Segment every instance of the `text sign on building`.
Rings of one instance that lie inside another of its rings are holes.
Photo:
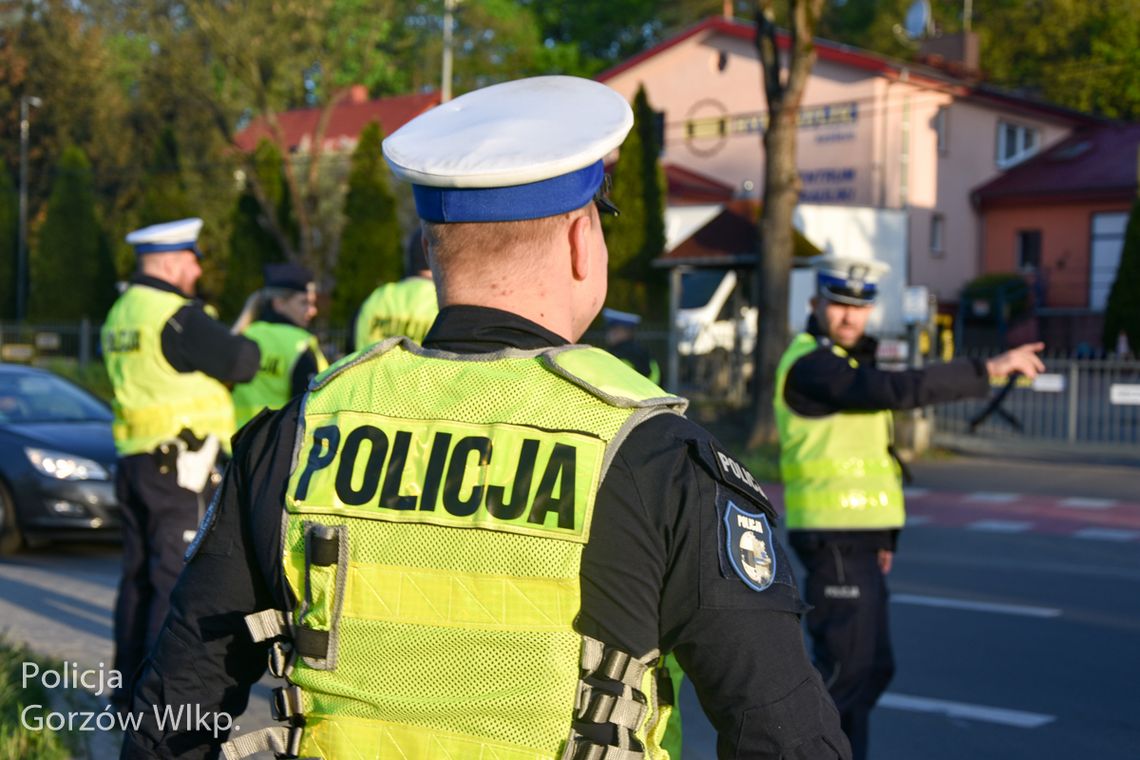
[[[1110,400],[1112,405],[1140,405],[1140,384],[1112,384],[1110,388]]]
[[[930,318],[930,304],[929,291],[926,286],[910,286],[905,289],[903,297],[903,310],[904,320],[908,325],[926,323]]]

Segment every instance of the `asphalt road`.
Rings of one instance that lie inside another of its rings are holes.
[[[1140,653],[1140,505],[1139,470],[971,460],[949,460],[920,464],[911,502],[915,525],[907,529],[890,583],[898,675],[873,719],[872,758],[884,760],[1003,760],[1083,757],[1101,760],[1140,759]],[[110,616],[117,565],[114,548],[56,546],[0,560],[0,629],[37,651],[88,666],[110,661]],[[715,757],[714,738],[689,687],[683,700],[686,760]],[[267,724],[263,687],[240,724],[246,730]]]

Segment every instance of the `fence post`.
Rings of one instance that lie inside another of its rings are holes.
[[[1068,384],[1069,395],[1068,402],[1068,440],[1071,444],[1076,442],[1078,434],[1079,385],[1079,361],[1071,358],[1069,363]]]
[[[86,316],[82,318],[79,328],[80,332],[79,339],[79,370],[85,370],[90,360],[91,354],[90,321]]]
[[[666,360],[665,389],[674,394],[679,392],[679,357],[678,352],[679,336],[677,332],[677,319],[680,308],[682,273],[681,268],[675,267],[670,270],[668,339],[667,343],[668,347]]]

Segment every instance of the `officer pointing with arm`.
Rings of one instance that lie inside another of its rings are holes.
[[[235,386],[233,393],[237,427],[242,427],[264,408],[279,409],[290,399],[304,392],[312,378],[328,366],[316,337],[306,329],[317,313],[315,280],[311,272],[297,263],[268,264],[265,268],[265,285],[249,308],[258,312],[257,319],[247,326],[240,324],[246,315],[239,319],[235,329],[258,344],[261,356],[259,371],[252,381]]]
[[[847,758],[850,751],[819,675],[807,659],[800,626],[802,606],[786,554],[774,537],[772,506],[748,473],[704,430],[680,415],[686,405],[602,350],[575,345],[605,301],[608,254],[599,215],[614,208],[602,194],[603,157],[619,146],[633,124],[626,101],[604,85],[572,77],[540,77],[501,84],[465,95],[416,118],[385,141],[384,155],[397,175],[412,182],[442,307],[422,346],[405,338],[389,339],[341,361],[316,378],[304,398],[248,425],[174,594],[173,609],[133,700],[142,727],[127,734],[124,758],[214,757],[218,740],[208,729],[159,726],[152,713],[165,705],[198,704],[207,712],[241,713],[268,649],[271,671],[288,679],[274,695],[281,727],[237,738],[226,751],[233,758],[269,748],[290,757],[654,758],[673,705],[662,655],[675,652],[718,732],[718,755],[731,758]]]
[[[203,221],[194,218],[143,228],[126,236],[138,256],[138,272],[107,314],[101,337],[106,366],[114,389],[114,437],[119,459],[116,484],[123,522],[123,567],[115,611],[115,669],[122,674],[126,688],[111,699],[119,709],[126,707],[131,679],[154,641],[167,610],[169,596],[183,563],[183,557],[216,484],[211,479],[219,450],[227,450],[234,427],[232,400],[224,384],[250,379],[258,369],[258,348],[252,341],[234,335],[206,313],[202,303],[191,296],[201,272],[197,239]]]
[[[828,684],[856,759],[867,757],[869,713],[893,677],[894,665],[888,625],[886,575],[891,568],[898,535],[905,521],[900,471],[892,452],[892,412],[988,394],[990,377],[1006,377],[1017,371],[1031,378],[1044,368],[1037,354],[1044,344],[1025,345],[985,362],[965,358],[919,370],[888,372],[875,369],[876,341],[864,334],[877,294],[877,281],[888,269],[879,262],[828,255],[817,260],[817,292],[806,331],[795,338],[778,365],[775,403],[789,542],[807,569],[805,600],[814,607],[806,616],[816,662]]]

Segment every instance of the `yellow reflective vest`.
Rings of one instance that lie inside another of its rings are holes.
[[[418,343],[422,342],[438,313],[437,297],[434,283],[430,278],[414,276],[378,287],[365,301],[358,316],[355,328],[355,345],[358,350],[388,338],[406,336]]]
[[[315,380],[304,400],[302,423],[284,505],[283,573],[299,605],[289,615],[296,656],[289,676],[292,690],[282,700],[303,715],[298,755],[324,758],[367,757],[552,759],[586,741],[571,729],[575,718],[615,724],[644,743],[644,751],[622,757],[668,758],[660,746],[671,708],[657,700],[659,652],[622,654],[576,632],[581,554],[590,537],[596,495],[610,461],[628,431],[651,415],[683,410],[685,404],[603,351],[580,346],[464,357],[423,349],[408,339],[391,339],[341,361]],[[582,676],[604,672],[630,688],[616,699],[594,688]]]
[[[789,370],[798,359],[820,347],[817,338],[806,333],[797,336],[782,357],[778,367],[774,403],[780,441],[780,468],[783,481],[787,528],[794,530],[853,530],[901,528],[905,518],[899,466],[888,450],[893,438],[893,420],[891,411],[846,412],[815,418],[800,416],[788,407],[784,395]],[[858,363],[839,346],[831,345],[831,350],[857,368]]]
[[[233,398],[237,427],[243,426],[264,408],[279,409],[293,397],[292,374],[297,362],[304,353],[311,350],[315,355],[318,371],[323,371],[328,365],[315,336],[303,328],[290,324],[256,321],[250,325],[243,334],[258,344],[261,358],[258,372],[250,382],[236,385],[233,391]]]
[[[101,343],[107,370],[114,389],[114,411],[113,434],[118,455],[123,456],[153,451],[164,442],[174,440],[183,429],[189,429],[198,439],[214,434],[226,450],[235,428],[232,400],[224,384],[200,372],[180,373],[170,365],[162,352],[161,335],[167,321],[190,301],[182,295],[134,283],[118,298],[110,310],[102,328]]]

